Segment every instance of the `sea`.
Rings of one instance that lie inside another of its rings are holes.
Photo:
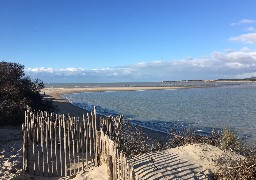
[[[195,133],[201,135],[210,135],[213,129],[220,132],[224,129],[228,129],[234,131],[245,143],[256,145],[256,82],[142,82],[133,82],[131,83],[87,83],[65,84],[46,84],[46,87],[64,87],[68,88],[79,87],[132,87],[154,86],[181,87],[189,87],[191,88],[178,89],[158,90],[121,91],[88,92],[69,94],[63,94],[62,97],[68,99],[70,103],[87,110],[92,110],[95,105],[98,113],[107,116],[111,116],[124,115],[125,120],[137,125],[163,132],[170,133],[174,131],[179,132],[189,129]]]

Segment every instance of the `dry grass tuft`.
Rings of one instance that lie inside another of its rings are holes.
[[[221,149],[226,150],[234,151],[240,153],[241,153],[245,150],[244,147],[244,146],[237,135],[236,135],[231,131],[227,129],[224,129],[222,135],[220,142],[220,145]]]
[[[219,158],[216,162],[218,164],[219,168],[218,172],[215,176],[219,179],[232,179],[255,180],[256,178],[256,149],[247,147],[242,143],[238,136],[231,131],[226,129],[223,132],[220,142],[220,147],[224,150],[229,150],[235,152],[244,156],[244,158],[243,159],[235,160],[231,157],[227,157],[229,156]]]
[[[229,157],[223,157],[217,160],[217,163],[220,168],[219,169],[217,174],[216,175],[217,179],[232,179],[255,180],[256,178],[256,156],[254,155],[255,156],[246,157],[245,159],[235,160],[233,158]]]

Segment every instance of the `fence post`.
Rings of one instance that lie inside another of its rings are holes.
[[[41,127],[39,114],[37,111],[37,161],[38,159],[37,165],[38,173],[36,174],[40,175],[40,150],[39,146],[40,142],[40,129]]]
[[[100,152],[99,154],[100,150],[100,141],[101,131],[96,131],[96,145],[95,143],[96,147],[95,150],[96,148],[95,157],[95,166],[99,166],[100,164]]]
[[[81,170],[80,161],[81,161],[83,170],[88,167],[88,160],[90,159],[95,166],[99,166],[101,164],[101,160],[107,162],[108,168],[109,179],[134,179],[134,172],[133,168],[123,153],[118,150],[115,144],[111,139],[112,132],[114,127],[114,122],[118,126],[122,119],[122,116],[115,118],[112,117],[103,119],[97,118],[95,107],[94,110],[91,114],[87,113],[87,118],[83,116],[81,121],[78,117],[73,117],[43,112],[25,112],[25,121],[22,126],[23,136],[23,168],[26,172],[41,176],[61,176],[74,175]],[[103,127],[102,129],[100,125],[102,119]]]
[[[107,155],[107,168],[108,176],[108,180],[113,180],[113,167],[112,156],[111,155]]]
[[[27,168],[26,167],[26,158],[25,153],[26,147],[25,146],[26,140],[25,142],[26,137],[25,132],[25,124],[22,124],[23,139],[23,169]]]
[[[47,176],[49,176],[49,159],[48,144],[48,135],[49,125],[48,127],[49,123],[48,125],[49,121],[49,119],[50,118],[46,117],[46,121],[45,124],[46,122],[45,127],[45,140],[46,154],[46,162],[47,166],[46,164],[47,168],[46,166]]]
[[[56,177],[57,176],[59,172],[58,171],[58,162],[57,147],[57,119],[56,119],[54,124],[54,128],[55,132],[54,130],[55,136],[55,153],[54,151],[55,157],[55,168],[54,168],[56,173]]]
[[[118,149],[116,147],[116,159],[117,163],[116,161],[117,165],[116,171],[117,179],[121,179],[120,176],[121,171],[120,170],[120,154]]]
[[[77,129],[78,135],[78,140],[77,141],[78,145],[77,143],[78,150],[77,148],[78,157],[78,161],[79,165],[78,169],[79,173],[81,169],[80,161],[82,157],[80,152],[81,152],[82,147],[81,144],[82,130],[82,119],[81,118],[77,119],[79,120],[78,123],[78,131]]]
[[[35,153],[36,155],[35,150],[35,127],[34,118],[34,114],[32,114],[32,126],[31,124],[32,128],[32,150],[33,164],[33,173],[35,176],[36,169],[35,168],[36,166],[35,161],[36,163]]]
[[[85,141],[84,143],[85,136],[84,138],[85,134],[85,122],[84,113],[82,116],[82,124],[81,122],[82,130],[82,135],[84,136],[81,137],[82,143],[82,171],[84,171],[84,157],[85,159],[84,151]]]
[[[74,138],[75,133],[74,135],[75,131],[74,133],[75,129],[74,124],[73,125],[71,133],[73,134],[71,134],[72,138],[73,146],[73,160],[74,166],[73,175],[75,175],[76,171],[76,162],[75,147],[75,136]]]
[[[97,132],[96,117],[96,108],[94,105],[94,109],[92,113],[92,120],[93,136],[93,145],[94,161],[94,165],[97,166],[97,151],[96,153],[97,149],[96,151],[97,146],[96,144],[97,136],[96,138]]]
[[[29,139],[30,141],[29,137],[30,139],[29,132],[29,123],[28,112],[26,116],[27,121],[25,122],[27,122],[26,125],[26,141],[25,145],[26,149],[26,160],[27,158],[26,165],[26,172],[30,172],[29,169],[30,165],[29,150]]]
[[[50,121],[49,124],[50,128],[49,126],[50,133],[49,131],[50,135],[50,144],[51,142],[50,147],[50,151],[51,149],[50,154],[50,168],[51,176],[53,176],[53,166],[52,151],[52,147],[53,149],[52,144],[52,121]],[[52,117],[52,114],[51,115]]]
[[[131,180],[135,180],[135,175],[133,165],[130,165],[130,178]]]
[[[66,138],[66,124],[65,117],[63,114],[63,127],[64,131],[63,129],[64,139],[64,175],[67,176],[67,152],[66,143],[67,145]]]
[[[69,167],[70,167],[69,170],[69,176],[71,176],[71,149],[70,151],[71,146],[70,142],[71,134],[70,136],[71,128],[71,122],[72,122],[70,117],[68,115],[67,128],[68,132],[67,136],[68,140],[67,145],[68,143],[68,153]]]
[[[86,169],[88,169],[88,162],[89,148],[88,150],[89,146],[89,125],[87,121],[86,126]],[[88,116],[87,117],[88,119]]]

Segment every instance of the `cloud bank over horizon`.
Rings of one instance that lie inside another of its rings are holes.
[[[52,83],[57,82],[61,83],[66,82],[70,83],[75,82],[79,83],[88,82],[88,83],[95,82],[129,82],[150,81],[175,80],[200,79],[211,79],[234,78],[245,78],[256,77],[256,28],[254,25],[256,24],[256,20],[250,19],[241,19],[240,21],[229,24],[232,26],[242,27],[245,33],[235,36],[227,38],[227,41],[231,43],[241,43],[240,50],[227,49],[222,51],[214,51],[210,54],[202,57],[194,57],[181,59],[161,61],[151,61],[141,62],[136,64],[126,65],[119,67],[111,67],[99,69],[91,69],[71,67],[59,69],[50,67],[46,68],[45,67],[37,68],[28,68],[25,70],[27,75],[31,76],[33,78],[38,78],[47,83]],[[242,47],[246,44],[247,47]]]
[[[143,62],[126,66],[98,69],[75,68],[73,67],[60,69],[52,68],[26,68],[25,73],[33,78],[38,78],[47,83],[62,82],[102,82],[115,82],[148,81],[176,80],[191,79],[208,79],[231,78],[248,78],[256,76],[256,50],[254,50],[244,47],[238,51],[235,51],[230,49],[220,52],[216,51],[205,57],[189,58],[178,60],[161,61]]]

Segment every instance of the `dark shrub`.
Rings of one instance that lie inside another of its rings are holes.
[[[40,94],[41,89],[44,88],[43,82],[37,79],[32,81],[29,77],[25,76],[24,70],[24,66],[17,63],[6,62],[2,61],[0,64],[0,126],[5,125],[17,125],[21,124],[24,120],[24,112],[29,106],[33,110],[42,110],[53,111],[54,107],[52,101],[47,100],[43,98]]]

